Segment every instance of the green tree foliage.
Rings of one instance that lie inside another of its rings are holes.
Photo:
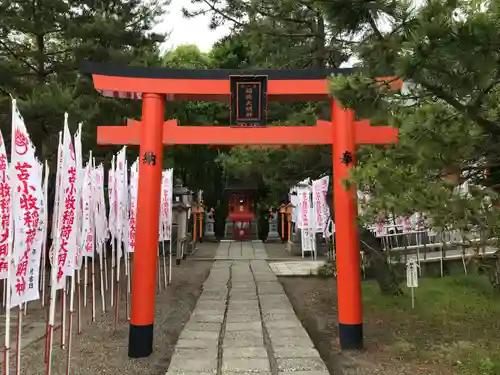
[[[84,151],[92,149],[98,162],[105,160],[109,164],[112,153],[118,147],[96,147],[96,124],[121,124],[128,117],[140,117],[140,102],[101,97],[94,89],[90,77],[81,76],[79,69],[83,60],[135,65],[160,65],[158,44],[164,40],[164,36],[150,33],[168,0],[145,1],[135,0],[86,0],[82,1],[52,0],[6,0],[0,2],[0,128],[6,141],[10,141],[11,95],[16,98],[34,143],[40,160],[48,160],[52,175],[56,170],[56,158],[59,133],[62,129],[64,112],[68,112],[71,130],[75,131],[78,122],[83,122],[82,142]],[[54,187],[52,183],[48,195],[53,195]]]
[[[500,160],[498,148],[500,127],[499,118],[500,49],[499,43],[500,5],[499,1],[439,1],[429,0],[419,8],[413,8],[402,2],[390,9],[378,9],[392,22],[387,31],[382,31],[373,17],[369,29],[354,50],[359,56],[361,72],[357,76],[332,79],[332,94],[342,103],[367,117],[374,117],[400,129],[400,139],[398,144],[385,148],[365,147],[360,152],[360,162],[353,174],[353,181],[364,191],[372,197],[364,206],[365,219],[372,220],[381,213],[407,214],[416,211],[427,212],[438,229],[459,229],[467,241],[473,227],[480,236],[478,252],[488,238],[498,237],[500,218],[495,205],[498,200],[498,180],[486,177],[487,171],[498,170]],[[392,93],[369,78],[388,70],[409,84],[402,92]],[[500,285],[500,264],[497,260],[496,268],[491,269],[490,276],[496,288]],[[457,194],[458,185],[466,181],[470,182],[468,194]]]
[[[246,0],[191,0],[192,7],[183,11],[187,17],[195,17],[202,14],[211,14],[211,27],[216,28],[222,24],[230,25],[233,33],[243,36],[242,45],[248,51],[250,64],[257,63],[262,67],[291,68],[304,68],[308,67],[321,68],[328,66],[337,67],[344,59],[343,45],[338,43],[337,33],[326,20],[322,2],[311,0],[264,0],[260,1]]]
[[[158,44],[164,40],[163,36],[149,33],[167,1],[111,0],[74,1],[52,0],[9,0],[0,2],[0,12],[2,19],[0,27],[0,125],[5,138],[9,139],[10,127],[10,94],[17,98],[31,135],[41,159],[48,159],[54,172],[58,133],[62,127],[63,112],[69,112],[71,124],[74,131],[77,122],[84,121],[83,132],[84,150],[95,145],[95,124],[100,123],[123,123],[124,118],[133,117],[140,113],[140,104],[126,101],[101,98],[93,88],[90,78],[80,76],[79,69],[83,60],[101,61],[135,65],[159,65]],[[103,158],[109,150],[104,148],[95,151],[99,159]]]
[[[398,144],[385,148],[364,148],[360,153],[360,162],[354,176],[360,187],[371,194],[373,198],[367,208],[373,213],[383,211],[404,214],[415,210],[431,213],[438,228],[448,224],[466,230],[470,224],[479,225],[482,230],[496,231],[497,213],[485,199],[487,195],[496,200],[496,192],[484,178],[486,168],[497,168],[500,162],[498,149],[499,131],[498,110],[500,66],[499,32],[500,10],[498,2],[483,3],[466,1],[428,1],[418,10],[401,3],[387,14],[392,20],[390,31],[382,32],[373,21],[372,29],[356,47],[362,62],[362,73],[352,77],[335,78],[332,82],[332,93],[341,102],[367,117],[385,118],[387,123],[400,129],[400,140]],[[403,92],[391,93],[368,78],[389,67],[393,74],[410,83]],[[472,185],[469,196],[453,194],[456,185],[468,179]],[[457,180],[443,178],[449,175],[458,175]]]

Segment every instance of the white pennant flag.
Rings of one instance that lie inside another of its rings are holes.
[[[117,210],[116,213],[116,226],[117,250],[117,259],[121,259],[123,255],[122,247],[122,243],[126,243],[126,239],[124,236],[124,225],[128,222],[127,218],[128,216],[126,210],[126,201],[128,198],[125,170],[126,166],[126,149],[124,146],[117,156],[117,161],[115,178],[114,182],[115,196],[116,201],[115,205]]]
[[[62,132],[59,132],[58,151],[57,165],[56,178],[56,185],[54,202],[53,211],[53,215],[51,233],[51,238],[53,239],[56,237],[58,217],[59,213],[59,204],[60,192],[59,190],[62,185],[62,177],[63,155]],[[55,246],[55,242],[54,240],[51,247]],[[52,257],[50,257],[50,261],[52,262]]]
[[[1,132],[0,133],[0,279],[4,279],[7,278],[8,262],[8,255],[11,250],[11,246],[13,237],[12,233],[11,216],[12,212],[11,205],[12,199],[11,186],[9,174],[9,167],[5,145]]]
[[[129,190],[130,199],[129,210],[129,219],[128,242],[128,248],[127,246],[129,252],[134,252],[135,248],[136,221],[137,217],[137,208],[138,186],[138,159],[132,165],[130,171],[130,185]]]
[[[17,108],[16,101],[12,101],[12,140],[11,144],[12,184],[12,191],[16,193],[12,206],[13,211],[14,233],[13,260],[15,272],[11,273],[11,308],[33,300],[39,299],[38,276],[44,227],[42,211],[43,202],[42,181],[42,166],[36,158],[35,149],[31,141],[23,119]]]
[[[97,249],[99,253],[101,250],[101,246],[109,237],[109,233],[106,212],[105,204],[104,181],[104,169],[102,163],[96,168],[94,170],[94,185],[95,187],[94,194],[96,202],[95,204],[96,210],[95,208],[94,216],[96,224],[95,226],[96,230],[96,240],[98,245]]]
[[[109,220],[108,218],[109,231],[112,238],[116,238],[116,232],[115,227],[116,229],[117,207],[115,189],[115,178],[116,180],[115,171],[115,155],[113,155],[111,165],[111,169],[109,170],[108,181],[108,190],[109,212]]]
[[[57,263],[56,286],[59,290],[64,286],[65,276],[71,276],[75,267],[75,257],[77,252],[76,239],[76,186],[75,186],[77,178],[76,159],[67,120],[67,114],[65,114],[63,140],[63,165],[61,175],[61,185],[59,188],[59,195],[60,205],[58,215],[58,222],[56,244],[56,257]]]
[[[160,196],[160,202],[159,219],[158,240],[160,242],[165,240],[165,233],[164,229],[165,225],[164,226],[165,216],[164,210],[165,202],[165,197],[164,193],[165,187],[165,171],[162,171],[161,189]]]
[[[163,199],[162,202],[163,222],[164,240],[171,241],[172,221],[172,203],[173,181],[173,169],[168,169],[163,172],[162,191],[162,195]]]
[[[314,234],[313,227],[314,229],[313,223],[314,219],[311,213],[311,203],[310,196],[311,190],[309,186],[301,186],[297,188],[297,192],[299,200],[299,218],[301,233],[302,247],[302,251],[313,251],[313,238]]]
[[[75,269],[79,270],[81,268],[83,256],[84,237],[82,235],[83,206],[82,195],[83,183],[85,170],[83,167],[81,138],[82,128],[82,123],[79,123],[77,131],[74,136],[74,146],[76,170],[76,185],[75,183],[76,191],[75,221],[76,245],[77,249],[74,261]]]
[[[85,173],[83,181],[82,198],[83,205],[82,222],[82,255],[88,257],[93,257],[94,253],[94,225],[93,227],[94,212],[92,188],[92,172],[91,161],[89,161],[85,169]]]
[[[316,228],[316,232],[324,234],[328,223],[329,217],[329,209],[326,198],[326,195],[328,191],[329,178],[330,177],[326,176],[312,182],[313,203],[314,213]]]

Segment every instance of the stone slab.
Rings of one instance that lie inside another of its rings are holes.
[[[278,375],[329,375],[331,374],[327,371],[297,371],[293,372],[278,372]]]
[[[220,332],[222,324],[223,323],[216,323],[200,322],[189,320],[187,324],[183,327],[186,329],[193,331],[211,331]]]
[[[261,320],[260,316],[243,314],[235,314],[227,317],[227,322],[232,323],[257,322],[261,322]]]
[[[217,346],[218,342],[218,338],[217,340],[209,339],[179,339],[176,344],[176,348],[210,348],[214,346]]]
[[[241,314],[256,315],[260,316],[260,311],[258,307],[258,305],[250,307],[233,305],[234,306],[229,306],[229,307],[227,311],[228,316],[230,313],[231,315],[236,314]]]
[[[230,322],[226,322],[226,333],[232,331],[256,330],[262,330],[262,324],[259,320],[258,322],[242,322],[244,323],[238,322],[234,323]]]
[[[230,331],[226,332],[223,342],[223,347],[255,347],[263,345],[263,335],[262,330],[258,331],[251,331]]]
[[[229,372],[270,372],[270,367],[269,360],[262,358],[228,358],[225,360],[223,360],[222,367],[222,373]]]
[[[301,323],[298,319],[298,318],[294,317],[293,319],[277,321],[268,321],[264,322],[266,329],[271,329],[275,328],[280,329],[295,328],[299,328],[303,327]]]
[[[231,301],[250,301],[257,300],[257,293],[233,293],[235,294],[230,294],[230,297],[229,297]]]
[[[315,348],[293,347],[273,347],[274,355],[277,359],[282,358],[321,358],[318,352]]]
[[[195,331],[184,329],[179,337],[181,339],[211,339],[215,340],[218,339],[219,335],[220,332],[214,331]]]
[[[222,323],[224,318],[223,314],[212,315],[194,314],[193,313],[190,320],[192,320],[196,322],[200,322],[217,323]]]
[[[259,307],[259,302],[260,301],[256,300],[238,301],[232,300],[234,301],[229,301],[229,302],[228,306],[232,308],[237,307],[245,308],[250,307]]]
[[[203,294],[203,292],[199,299],[199,301],[208,301],[221,300],[225,301],[227,298],[227,294]]]
[[[223,315],[225,309],[221,310],[222,309],[217,310],[211,309],[212,310],[198,309],[196,307],[192,313],[194,315]]]
[[[289,312],[291,313],[283,314],[263,314],[263,318],[264,322],[273,321],[292,320],[297,317],[295,315],[293,312]]]
[[[225,309],[226,305],[226,301],[224,300],[201,300],[203,301],[197,303],[195,309],[204,310],[216,310]]]
[[[255,290],[255,286],[253,278],[251,279],[253,280],[243,281],[237,281],[233,279],[231,279],[231,288],[235,290],[246,289],[250,289]]]
[[[267,352],[264,346],[259,346],[255,347],[228,347],[223,349],[223,359],[228,358],[268,358]]]
[[[328,372],[326,366],[321,358],[281,358],[277,360],[278,372],[286,372],[309,371],[315,371]]]

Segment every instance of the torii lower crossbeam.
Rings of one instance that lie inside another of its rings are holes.
[[[333,143],[333,135],[332,122],[320,120],[313,126],[274,126],[259,128],[245,128],[222,126],[179,126],[177,120],[169,120],[164,122],[162,139],[164,145],[181,145],[186,144],[199,145],[328,145]],[[141,121],[128,119],[126,126],[98,126],[97,131],[97,141],[99,145],[140,145]],[[385,144],[397,142],[398,133],[397,129],[387,126],[371,126],[368,120],[354,121],[355,140],[357,145],[370,144]]]

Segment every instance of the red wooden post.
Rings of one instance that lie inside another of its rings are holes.
[[[362,349],[363,344],[362,321],[360,258],[358,231],[356,219],[357,214],[356,199],[356,187],[346,189],[342,181],[349,176],[349,170],[354,166],[356,141],[353,111],[342,108],[332,99],[332,121],[334,122],[332,159],[333,173],[334,214],[336,231],[336,255],[337,277],[339,329],[339,336],[340,346],[342,350]]]
[[[163,150],[162,136],[164,116],[164,100],[163,95],[148,93],[143,95],[142,122],[140,137],[140,160],[138,189],[137,222],[136,235],[138,239],[134,255],[132,273],[131,318],[129,336],[128,356],[132,358],[147,357],[153,352],[153,334],[155,307],[158,234],[162,170]]]

